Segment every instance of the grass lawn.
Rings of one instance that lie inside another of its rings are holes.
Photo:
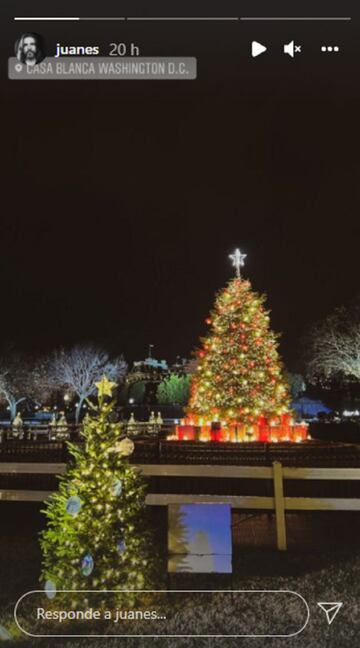
[[[3,644],[10,645],[45,648],[49,646],[58,648],[74,646],[101,648],[154,646],[182,648],[186,646],[215,647],[249,646],[256,648],[266,645],[271,647],[293,646],[297,648],[355,648],[360,626],[360,557],[355,550],[326,551],[326,546],[316,552],[292,551],[282,553],[268,549],[238,549],[233,562],[234,572],[232,577],[222,576],[177,575],[170,584],[173,589],[292,589],[303,595],[310,606],[311,618],[307,629],[300,635],[292,639],[167,639],[67,639],[30,639],[22,637],[13,620],[13,610],[16,600],[26,591],[37,588],[41,559],[37,535],[43,524],[38,505],[1,502],[0,507],[1,522],[0,543],[0,624],[13,634],[13,641]],[[344,606],[331,627],[327,625],[324,614],[317,606],[317,601],[344,601]],[[184,610],[189,628],[196,627],[196,609],[189,606]],[[224,615],[224,609],[216,609],[215,603],[208,612],[212,615]],[[176,632],[176,624],[169,620],[169,628]]]

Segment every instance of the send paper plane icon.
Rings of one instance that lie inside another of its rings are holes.
[[[325,612],[327,619],[328,624],[331,625],[336,617],[338,613],[343,605],[343,603],[341,602],[318,602],[318,606]]]

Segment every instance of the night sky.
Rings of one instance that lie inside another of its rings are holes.
[[[154,343],[156,357],[174,360],[177,355],[189,356],[204,328],[204,322],[215,294],[233,274],[227,255],[237,246],[248,255],[244,273],[256,290],[267,293],[273,328],[282,333],[281,351],[290,368],[297,367],[299,340],[314,320],[359,294],[360,186],[359,127],[360,104],[357,39],[358,17],[351,23],[292,24],[216,23],[98,23],[64,24],[15,23],[9,18],[30,13],[28,2],[3,0],[1,46],[2,201],[0,231],[1,345],[11,343],[26,351],[48,351],[54,346],[91,339],[125,355],[128,361],[145,357],[149,343]],[[19,34],[30,29],[44,35],[50,56],[57,42],[67,45],[100,45],[105,56],[110,42],[133,42],[140,46],[142,55],[182,55],[199,57],[199,80],[191,82],[7,82],[6,61]],[[169,15],[167,4],[113,3],[71,3],[71,15]],[[197,12],[189,1],[178,8],[177,15],[269,15],[268,3],[198,3]],[[316,15],[354,15],[355,2],[317,2]],[[59,0],[37,2],[32,14],[70,15]],[[293,39],[303,45],[303,53],[294,60],[282,55],[282,44]],[[253,61],[248,52],[252,38],[269,45],[271,52]],[[321,43],[341,45],[341,55],[320,55]],[[314,15],[314,2],[302,2],[297,14]],[[283,14],[281,3],[274,3],[272,14]]]

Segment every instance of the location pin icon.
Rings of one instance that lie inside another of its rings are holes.
[[[15,66],[15,71],[17,72],[21,72],[23,68],[22,64],[18,63]]]

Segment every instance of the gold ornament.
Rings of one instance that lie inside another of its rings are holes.
[[[124,438],[123,440],[115,444],[113,448],[113,452],[119,453],[123,456],[130,456],[134,451],[135,447],[134,443],[131,439],[127,438]]]

